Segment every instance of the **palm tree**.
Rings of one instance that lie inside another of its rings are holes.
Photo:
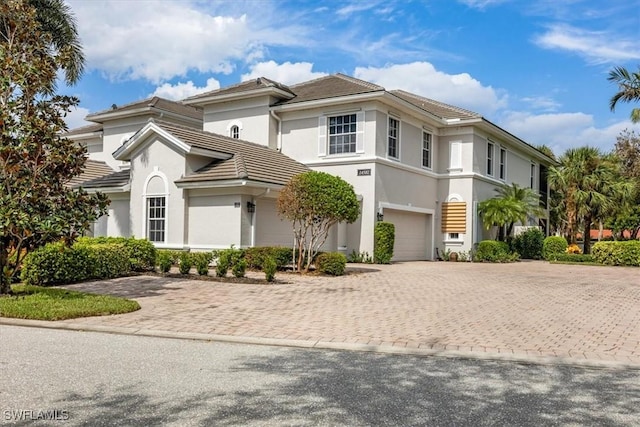
[[[620,101],[627,102],[640,101],[640,66],[637,71],[639,72],[631,73],[624,67],[616,67],[610,71],[608,79],[609,81],[618,85],[619,90],[610,100],[610,107],[611,111],[615,110],[616,104]],[[640,108],[634,108],[631,113],[631,121],[634,123],[640,123]]]
[[[513,199],[495,197],[478,203],[478,209],[482,217],[484,227],[488,230],[495,226],[497,227],[497,231],[495,239],[500,241],[504,241],[506,236],[505,230],[505,226],[516,222],[525,216],[521,206]]]
[[[65,80],[67,84],[71,85],[78,82],[82,74],[84,68],[85,60],[82,50],[75,20],[70,7],[62,0],[23,0],[35,9],[36,18],[40,25],[40,29],[50,37],[50,47],[54,52],[63,53],[64,61],[62,67],[65,73]],[[0,37],[7,37],[6,30],[8,23],[4,22],[4,19],[0,18]]]
[[[544,213],[540,206],[540,198],[537,192],[528,187],[522,187],[515,183],[509,185],[505,184],[495,190],[498,194],[499,198],[515,201],[520,215],[513,221],[507,222],[507,227],[506,236],[510,236],[512,232],[515,222],[519,221],[523,224],[526,219],[533,219],[542,216]]]
[[[621,179],[618,162],[611,155],[604,155],[595,147],[581,147],[574,149],[569,149],[560,158],[560,166],[550,168],[548,177],[550,186],[556,191],[564,195],[564,205],[567,217],[567,232],[570,243],[576,243],[577,226],[581,223],[584,227],[584,253],[590,253],[590,232],[592,224],[597,221],[602,221],[632,196],[635,187],[633,183],[627,180]]]

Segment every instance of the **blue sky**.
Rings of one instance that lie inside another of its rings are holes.
[[[617,88],[605,79],[614,65],[636,70],[640,63],[640,0],[445,0],[401,1],[385,0],[302,1],[254,0],[245,1],[169,0],[66,0],[75,13],[87,61],[87,70],[81,82],[70,88],[60,86],[61,91],[80,97],[80,107],[67,118],[71,127],[82,125],[87,113],[157,95],[175,100],[263,75],[288,85],[338,72],[380,84],[387,89],[402,89],[481,113],[484,117],[533,144],[549,144],[557,154],[572,146],[593,145],[609,151],[622,129],[640,130],[628,120],[632,104],[620,104],[612,114],[607,104]]]

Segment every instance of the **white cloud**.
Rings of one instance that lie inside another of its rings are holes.
[[[469,7],[477,9],[483,9],[487,7],[487,6],[491,6],[506,2],[508,0],[459,0],[459,2],[468,6]]]
[[[525,97],[520,100],[527,103],[533,108],[549,112],[556,111],[561,107],[561,104],[554,99],[550,97],[544,96],[533,96],[529,97]]]
[[[259,77],[265,77],[283,84],[290,85],[313,79],[322,77],[328,75],[325,73],[312,71],[313,64],[309,62],[299,62],[295,63],[287,62],[278,65],[274,60],[258,63],[251,66],[250,72],[241,76],[242,81],[250,80]]]
[[[563,24],[551,25],[547,32],[535,38],[534,42],[541,47],[548,49],[558,49],[573,52],[585,58],[590,62],[595,63],[621,62],[640,59],[640,49],[636,40],[624,39],[612,34],[600,31],[589,31]]]
[[[93,124],[93,123],[85,121],[84,118],[91,112],[87,109],[82,107],[76,107],[71,110],[64,119],[69,129],[72,129]]]
[[[507,106],[507,99],[506,95],[490,86],[485,86],[467,73],[455,74],[449,74],[436,70],[432,64],[427,62],[415,62],[413,63],[389,65],[381,68],[369,67],[365,68],[359,67],[355,68],[354,76],[383,86],[388,90],[401,89],[439,101],[475,111],[485,115]]]
[[[220,88],[220,82],[214,78],[209,78],[207,81],[205,86],[200,87],[196,86],[191,80],[185,83],[181,82],[174,85],[167,83],[165,83],[155,89],[155,91],[149,96],[158,96],[166,99],[175,100],[181,100],[191,96]]]
[[[625,129],[635,129],[640,131],[640,126],[634,125],[629,121],[622,121],[609,124],[603,127],[598,127],[592,115],[579,112],[573,113],[542,114],[537,115],[526,112],[517,112],[513,111],[506,113],[499,123],[501,127],[533,145],[545,144],[551,147],[557,155],[568,149],[586,145],[595,146],[607,151],[612,149],[616,141],[616,137]]]
[[[101,70],[111,79],[144,79],[158,84],[177,76],[183,76],[190,71],[205,73],[232,73],[235,62],[262,57],[265,44],[298,46],[304,43],[306,30],[292,25],[279,25],[270,21],[269,10],[256,14],[256,20],[249,19],[246,15],[226,16],[202,9],[206,7],[214,8],[215,4],[162,0],[116,2],[71,0],[70,4],[76,16],[89,69]]]

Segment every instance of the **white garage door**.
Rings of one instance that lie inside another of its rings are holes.
[[[392,223],[395,225],[394,261],[424,260],[428,259],[428,247],[427,234],[428,214],[387,209],[384,209],[384,221]]]
[[[288,247],[293,244],[293,237],[292,224],[288,221],[284,221],[278,216],[276,199],[258,199],[256,203],[256,237],[255,246],[283,246]]]

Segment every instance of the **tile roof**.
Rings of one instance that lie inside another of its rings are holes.
[[[65,137],[69,137],[84,134],[90,133],[99,132],[103,130],[103,124],[91,124],[84,126],[72,129],[62,134]]]
[[[196,100],[213,96],[218,96],[248,92],[258,89],[264,89],[274,87],[283,91],[288,92],[292,95],[295,95],[288,86],[264,77],[261,77],[254,79],[229,86],[200,94],[187,98],[183,101],[189,101]]]
[[[389,93],[417,107],[443,119],[455,119],[457,118],[462,120],[467,119],[482,118],[480,114],[467,110],[427,98],[408,92],[401,90],[392,90]]]
[[[173,101],[155,96],[153,97],[108,109],[87,115],[88,120],[100,119],[100,116],[115,112],[125,112],[144,108],[160,110],[188,117],[199,120],[203,120],[203,114],[201,109],[186,105],[180,102]]]
[[[69,186],[74,187],[78,186],[88,181],[103,177],[110,174],[114,172],[105,162],[97,161],[88,159],[85,164],[83,172],[79,175],[71,179],[68,184]]]
[[[238,179],[245,179],[281,185],[285,185],[291,177],[309,170],[306,166],[275,150],[261,145],[216,134],[158,121],[154,121],[156,125],[188,145],[198,148],[231,154],[232,158],[224,160],[216,159],[192,174],[177,181],[181,183]]]
[[[339,73],[338,74],[330,75],[291,86],[290,89],[296,96],[292,99],[280,101],[276,105],[297,103],[307,101],[367,93],[381,91],[385,91],[384,87]]]
[[[123,170],[121,171],[117,171],[105,176],[87,181],[82,183],[82,187],[86,189],[90,189],[91,188],[95,189],[115,187],[122,187],[130,182],[130,170]]]

